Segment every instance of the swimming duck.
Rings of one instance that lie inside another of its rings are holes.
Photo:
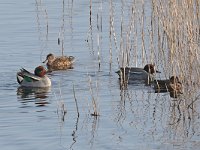
[[[46,63],[48,70],[52,71],[55,70],[64,70],[72,68],[72,64],[74,63],[75,59],[73,56],[61,56],[57,57],[50,53],[50,54],[47,55],[46,60],[42,63]]]
[[[171,91],[177,91],[178,93],[182,93],[182,83],[181,82],[177,76],[172,76],[170,79],[170,83],[168,88],[170,92]]]
[[[129,67],[124,68],[120,68],[120,70],[116,72],[119,76],[119,79],[125,81],[144,81],[149,84],[152,80],[153,82],[154,77],[154,73],[160,73],[160,71],[158,71],[155,69],[155,65],[151,64],[147,64],[143,67],[145,68],[139,68],[133,67],[129,68]]]
[[[170,92],[170,96],[173,97],[177,97],[178,95],[183,93],[182,90],[182,84],[179,78],[180,77],[175,76],[171,76],[169,80],[155,80],[154,83],[154,88],[156,93],[159,92]]]
[[[30,72],[23,68],[17,73],[17,80],[20,85],[24,87],[36,87],[38,88],[43,87],[41,88],[46,87],[50,87],[51,85],[51,80],[45,75],[46,73],[46,71],[44,67],[43,66],[39,66],[35,68],[34,74]]]

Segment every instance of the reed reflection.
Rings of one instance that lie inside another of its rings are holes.
[[[167,129],[173,132],[167,132],[170,133],[169,136],[175,138],[175,140],[182,140],[189,139],[198,134],[199,129],[198,120],[199,116],[199,112],[198,107],[199,109],[198,103],[192,102],[190,101],[192,101],[189,97],[187,100],[183,99],[179,98],[181,99],[171,101],[170,103],[171,103],[169,120],[168,119],[169,124]]]
[[[116,110],[117,108],[116,118],[115,119],[118,124],[122,124],[126,117],[126,112],[125,103],[127,98],[129,98],[129,94],[127,90],[121,90],[120,94],[121,98],[119,102],[116,107],[117,107]]]
[[[75,129],[73,130],[71,136],[72,134],[72,140],[73,140],[71,145],[70,148],[71,149],[73,149],[74,144],[77,142],[78,134],[77,136],[78,125],[79,121],[79,117],[78,115],[75,125]]]
[[[91,132],[91,137],[89,141],[90,145],[91,150],[92,149],[95,141],[95,137],[97,136],[98,126],[99,128],[98,124],[99,126],[99,117],[93,117],[93,120],[91,126],[91,130],[90,134]]]

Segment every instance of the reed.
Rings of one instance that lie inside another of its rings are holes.
[[[79,118],[79,112],[77,100],[75,92],[75,88],[73,83],[73,93],[76,106],[77,114]]]
[[[67,112],[67,110],[64,102],[62,96],[61,98],[62,94],[61,89],[60,87],[59,90],[60,94],[59,92],[60,98],[57,98],[56,93],[53,94],[55,95],[57,102],[57,110],[58,118],[62,118],[60,119],[64,122],[65,119],[64,119]]]
[[[36,11],[37,17],[36,16],[37,20],[37,26],[39,35],[39,39],[41,43],[42,47],[41,56],[40,54],[40,59],[42,62],[42,54],[45,49],[46,49],[48,44],[47,45],[49,34],[49,21],[48,12],[46,8],[45,9],[45,4],[40,0],[35,0]],[[45,35],[45,39],[43,36]],[[45,30],[45,33],[44,32]]]
[[[90,4],[89,9],[90,7],[90,13],[89,11],[90,15],[90,20],[89,18],[90,22],[90,26],[92,26],[92,0],[90,0]]]
[[[199,45],[200,37],[199,39],[200,31],[200,9],[198,0],[180,0],[176,1],[170,0],[152,0],[151,3],[147,3],[143,0],[140,2],[133,0],[130,6],[122,1],[121,4],[121,14],[120,29],[119,33],[120,37],[119,49],[117,62],[119,67],[136,66],[142,66],[146,63],[156,63],[156,65],[162,67],[165,78],[168,78],[173,75],[180,76],[184,86],[184,94],[191,95],[193,92],[193,98],[195,101],[198,96],[200,83],[200,56]],[[113,18],[117,16],[113,16],[112,11],[112,0],[110,2],[110,38],[114,31],[113,28],[116,23]],[[151,13],[146,12],[146,8],[151,4]],[[115,42],[118,39],[113,38]],[[190,97],[190,102],[192,101]],[[110,53],[111,57],[112,53]]]
[[[62,44],[61,47],[62,56],[64,56],[64,43],[65,29],[65,0],[63,0],[62,3],[62,19],[61,30],[61,34],[62,38],[61,43]],[[59,40],[60,40],[58,37],[58,42],[59,44]]]
[[[161,53],[165,60],[164,64],[169,66],[168,72],[175,75],[180,75],[185,83],[190,89],[194,88],[194,84],[200,85],[199,77],[200,73],[200,64],[199,60],[200,55],[199,48],[199,6],[198,1],[185,1],[187,0],[179,1],[163,1],[153,0],[154,10],[154,16],[158,21],[158,28],[161,33],[159,38],[165,37],[167,43],[167,47],[163,47],[157,51]],[[158,43],[162,45],[159,40]]]
[[[48,39],[49,28],[48,17],[47,9],[45,9],[45,13],[46,27],[46,38]]]
[[[113,21],[112,17],[113,15],[113,11],[112,6],[113,8],[112,0],[110,0],[109,5],[109,51],[110,57],[109,62],[110,66],[109,69],[111,73],[112,58],[112,27]]]
[[[97,89],[98,85],[97,84],[99,83],[96,82],[96,87],[97,95],[95,98],[94,92],[92,80],[90,76],[89,77],[89,82],[88,80],[89,84],[90,92],[92,100],[92,103],[93,113],[91,113],[91,116],[96,116],[94,117],[100,116],[99,111],[98,102],[97,104],[98,92],[98,87]]]
[[[121,8],[120,34],[120,46],[118,54],[119,54],[118,59],[118,63],[120,67],[135,66],[137,67],[140,63],[142,67],[148,61],[149,58],[147,56],[149,52],[147,51],[152,50],[150,54],[153,54],[153,45],[151,41],[152,46],[147,45],[151,35],[147,32],[151,30],[146,27],[150,26],[150,20],[147,16],[147,14],[145,11],[145,7],[147,7],[143,1],[139,2],[134,0],[128,4],[131,4],[129,5],[125,4],[127,3],[122,2],[121,5],[122,10]],[[152,55],[150,60],[154,59],[153,58],[153,55]]]
[[[152,52],[153,51],[153,47],[152,45],[148,46],[146,41],[149,41],[147,37],[148,31],[146,26],[149,25],[149,21],[146,17],[145,9],[145,5],[144,1],[139,2],[134,0],[127,5],[127,3],[122,2],[121,4],[121,8],[120,29],[119,33],[120,35],[119,39],[120,39],[118,55],[117,62],[119,66],[124,68],[127,67],[135,66],[136,68],[140,63],[140,66],[144,66],[144,64],[146,64],[148,59],[147,55],[148,55],[146,48],[151,48]],[[121,80],[121,87],[125,86],[126,88],[127,84],[128,83]],[[149,61],[148,61],[149,64],[151,62]],[[152,61],[153,57],[151,57]],[[121,76],[125,76],[125,74]]]
[[[183,85],[183,95],[178,97],[172,98],[176,101],[169,102],[173,105],[169,120],[170,120],[170,127],[178,130],[182,129],[183,132],[187,127],[186,124],[190,125],[190,121],[195,120],[198,112],[198,105],[200,98],[200,81],[199,77],[200,73],[200,66],[199,35],[200,34],[199,27],[199,2],[194,0],[195,1],[186,1],[188,0],[177,1],[169,0],[171,1],[152,0],[152,14],[151,18],[152,22],[151,27],[152,29],[149,35],[151,42],[153,46],[154,59],[163,67],[164,74],[166,78],[168,78],[173,75],[179,76]],[[184,131],[182,134],[186,134]]]
[[[102,34],[101,36],[102,30],[102,21],[99,22],[99,14],[97,14],[97,32],[98,30],[97,37],[97,45],[98,53],[97,51],[98,59],[98,70],[100,70],[101,64],[101,48]],[[102,13],[101,15],[101,21],[102,19]]]
[[[115,18],[114,13],[114,9],[115,9],[113,5],[113,1],[111,0],[110,1],[110,8],[109,6],[110,12],[110,17],[108,18],[110,18],[109,22],[110,26],[110,46],[112,44],[112,40],[113,38],[115,48],[118,52],[119,51],[117,39],[117,37],[114,25],[115,21],[114,23],[114,16]],[[112,54],[111,51],[110,54]]]
[[[163,67],[164,73],[166,78],[169,78],[169,76],[176,75],[181,77],[181,81],[183,85],[183,92],[182,96],[174,99],[173,97],[170,103],[171,107],[168,108],[170,109],[169,116],[169,127],[173,129],[176,135],[180,135],[187,138],[189,134],[193,134],[188,131],[196,125],[192,124],[192,123],[198,120],[200,94],[200,81],[199,77],[200,73],[200,61],[199,41],[200,27],[199,14],[200,16],[199,7],[199,0],[179,0],[175,1],[171,0],[167,1],[168,0],[152,0],[152,28],[154,40],[154,45],[155,58]]]

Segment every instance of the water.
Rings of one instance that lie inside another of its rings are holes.
[[[65,149],[117,149],[138,150],[146,149],[150,150],[159,149],[175,149],[179,150],[186,149],[198,149],[200,143],[199,132],[199,113],[198,105],[191,117],[185,112],[179,113],[180,108],[172,106],[176,105],[177,101],[170,97],[168,93],[155,94],[152,87],[141,84],[135,85],[130,85],[127,90],[120,90],[117,74],[115,72],[118,68],[117,58],[118,54],[115,44],[114,37],[110,43],[109,33],[109,2],[92,1],[92,23],[90,26],[90,5],[89,1],[65,1],[65,8],[63,13],[63,5],[62,1],[30,1],[22,0],[19,2],[12,0],[2,0],[0,3],[0,34],[0,52],[1,56],[0,63],[0,96],[0,145],[3,150],[29,150],[33,149],[42,150],[46,149],[50,150]],[[54,72],[49,75],[52,81],[52,87],[45,89],[24,89],[19,86],[16,80],[16,73],[22,66],[32,72],[36,66],[41,65],[48,53],[53,53],[57,55],[61,55],[62,46],[57,44],[58,37],[64,40],[64,54],[75,56],[76,60],[74,65],[74,69]],[[120,42],[120,17],[124,10],[124,16],[129,16],[126,10],[130,9],[131,2],[127,1],[122,7],[121,2],[113,2],[115,18],[115,29],[117,42]],[[92,102],[93,97],[95,99],[100,116],[96,117],[89,115],[94,112]],[[78,118],[75,101],[75,97],[77,99],[80,116]],[[110,44],[112,45],[112,62],[110,66]],[[101,65],[99,70],[98,51],[99,50]],[[128,23],[128,19],[124,18],[124,26]],[[149,6],[146,11],[151,11]],[[101,15],[102,17],[102,30],[101,27]],[[183,118],[184,115],[189,118]],[[66,114],[62,111],[65,110]]]

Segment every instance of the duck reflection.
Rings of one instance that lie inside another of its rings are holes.
[[[32,88],[22,87],[18,87],[17,91],[17,95],[18,95],[20,99],[18,100],[22,103],[35,102],[36,105],[39,106],[45,106],[45,105],[50,103],[45,100],[48,98],[48,94],[50,91],[50,87],[42,88]]]

